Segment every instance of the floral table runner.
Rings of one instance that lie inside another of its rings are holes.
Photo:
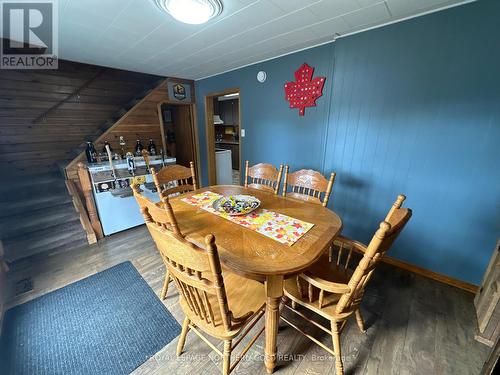
[[[246,215],[238,216],[231,216],[226,213],[222,213],[214,210],[212,206],[213,202],[223,196],[213,192],[207,191],[202,193],[193,195],[187,198],[183,198],[182,201],[195,206],[247,228],[255,231],[286,245],[291,246],[303,236],[308,231],[315,225],[301,220],[300,220],[275,212],[260,208]]]

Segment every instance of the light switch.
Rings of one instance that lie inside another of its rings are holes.
[[[245,137],[245,129],[241,129],[241,137]]]

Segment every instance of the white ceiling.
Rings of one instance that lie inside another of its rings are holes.
[[[59,57],[63,59],[161,75],[198,79],[323,43],[333,40],[335,34],[342,36],[451,6],[458,5],[470,1],[458,0],[258,0],[223,0],[223,13],[205,25],[189,25],[180,23],[158,9],[151,0],[59,0]]]

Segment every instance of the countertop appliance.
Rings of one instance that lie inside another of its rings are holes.
[[[232,178],[232,163],[231,150],[227,150],[218,148],[215,149],[216,165],[216,180],[218,185],[229,185],[233,183]]]
[[[133,177],[144,178],[145,183],[153,182],[152,175],[148,172],[143,158],[135,158],[135,170],[133,175],[129,172],[126,160],[114,161],[114,168],[117,175],[115,180],[112,174],[111,168],[108,163],[89,164],[88,168],[90,173],[93,189],[93,193],[97,208],[98,213],[103,229],[104,235],[108,235],[143,224],[144,220],[136,201],[133,196],[123,196],[113,195],[110,190],[116,188],[124,188],[131,185]],[[158,172],[162,167],[163,162],[165,165],[176,164],[176,158],[165,158],[164,162],[160,157],[150,157],[150,166],[155,168]],[[155,189],[151,190],[147,188],[143,184],[139,186],[143,190],[142,194],[155,202],[159,201],[158,194]]]

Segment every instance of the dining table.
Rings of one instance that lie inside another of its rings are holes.
[[[277,363],[277,339],[281,299],[282,301],[284,279],[299,274],[320,258],[330,247],[342,228],[342,221],[335,212],[318,204],[281,196],[261,190],[234,185],[218,185],[207,187],[170,199],[179,227],[188,240],[204,248],[204,239],[209,233],[214,235],[223,268],[247,278],[263,282],[266,294],[265,329],[265,344],[264,363],[268,373],[273,373]],[[186,199],[204,192],[220,194],[224,196],[249,195],[260,199],[260,206],[257,210],[266,210],[284,215],[313,225],[293,244],[284,243],[194,205],[186,203]]]

